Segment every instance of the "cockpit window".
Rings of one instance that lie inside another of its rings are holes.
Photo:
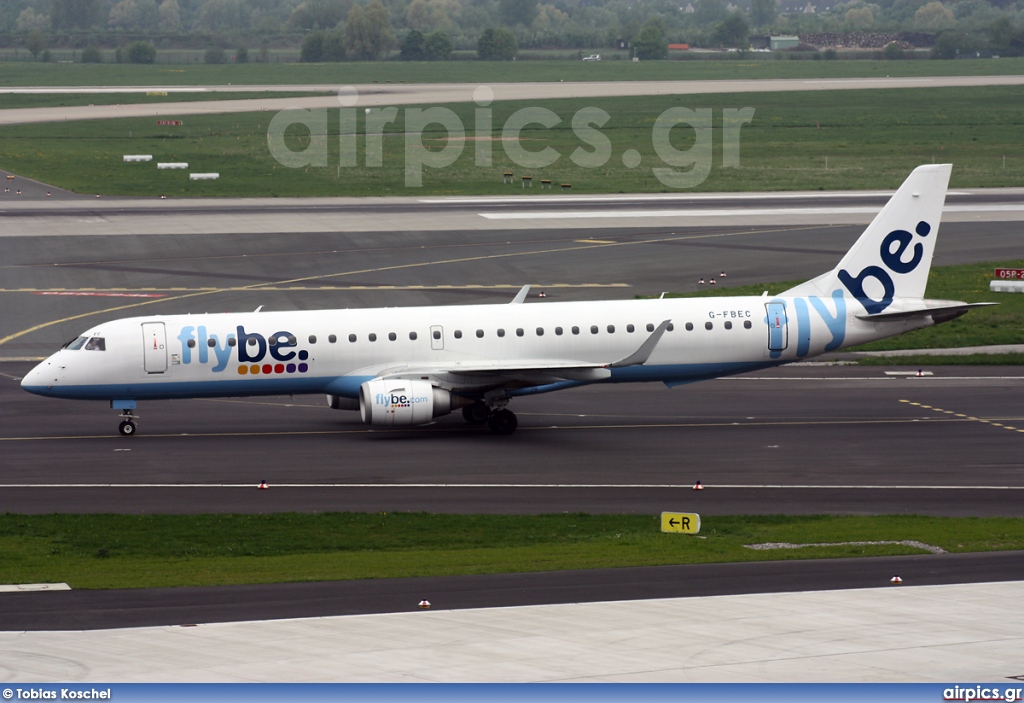
[[[92,350],[105,351],[105,338],[99,337],[94,337],[89,339],[85,346],[85,350]]]
[[[76,350],[80,349],[86,342],[88,338],[83,336],[75,339],[65,345],[64,349]]]

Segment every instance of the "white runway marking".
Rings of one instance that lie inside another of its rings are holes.
[[[762,217],[784,215],[798,215],[819,216],[843,214],[877,214],[878,208],[871,206],[855,206],[849,207],[815,208],[688,209],[638,210],[588,211],[519,212],[476,213],[481,217],[491,220],[575,219],[644,218],[667,217],[687,218],[702,217]],[[944,207],[944,213],[1024,212],[1024,204],[980,204],[976,205],[953,205]]]
[[[717,193],[695,194],[678,193],[611,195],[553,196],[541,199],[534,196],[496,196],[433,198],[419,198],[418,202],[432,204],[520,204],[524,203],[542,205],[570,202],[618,202],[667,200],[672,201],[758,200],[765,199],[778,200],[824,198],[832,199],[845,198],[858,198],[891,197],[895,191],[875,192],[818,192],[786,193]],[[967,192],[947,192],[947,195],[967,195]]]
[[[517,488],[563,489],[693,489],[692,483],[680,484],[549,484],[527,483],[297,483],[270,483],[269,488],[364,488],[387,489],[428,488]],[[852,489],[867,490],[1024,490],[1024,486],[958,485],[827,485],[801,484],[788,485],[778,484],[702,484],[708,489],[848,490]],[[115,489],[138,488],[241,488],[257,490],[258,482],[240,484],[234,483],[77,483],[55,484],[0,484],[0,489],[26,488],[45,489],[65,488],[84,489],[108,488]]]
[[[14,593],[29,592],[52,591],[67,591],[71,589],[67,583],[37,583],[33,584],[4,584],[0,585],[0,593]]]

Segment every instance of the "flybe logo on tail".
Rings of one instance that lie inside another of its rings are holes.
[[[238,363],[238,374],[243,375],[249,374],[302,373],[308,372],[309,351],[298,349],[295,335],[287,331],[276,332],[266,337],[257,333],[247,333],[241,324],[236,328],[236,332],[221,336],[209,333],[205,325],[195,326],[186,326],[181,329],[177,338],[181,343],[181,363],[185,365],[196,363],[204,365],[214,361],[213,372],[223,372],[235,356]]]
[[[895,293],[895,284],[890,273],[905,274],[912,272],[919,266],[924,256],[924,247],[920,241],[914,243],[914,235],[904,230],[894,230],[884,238],[879,249],[881,261],[888,269],[875,265],[865,266],[858,275],[854,276],[842,268],[838,273],[838,278],[851,294],[862,302],[869,315],[883,312],[893,301]],[[871,298],[865,291],[864,284],[867,279],[875,279],[882,287],[882,296],[878,299]],[[922,238],[927,237],[931,231],[931,226],[926,222],[920,220],[915,229],[916,234]],[[905,257],[909,248],[912,252],[908,258]]]

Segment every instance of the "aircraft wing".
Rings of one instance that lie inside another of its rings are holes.
[[[671,321],[665,319],[633,353],[620,359],[603,362],[591,362],[579,360],[547,359],[483,360],[455,362],[443,365],[391,367],[380,372],[379,379],[429,380],[439,386],[455,390],[464,389],[496,388],[501,386],[518,387],[534,386],[563,381],[589,382],[602,380],[611,377],[611,369],[644,364],[657,346]]]

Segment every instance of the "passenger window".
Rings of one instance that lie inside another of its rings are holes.
[[[523,337],[524,335],[524,330],[521,328],[517,328],[516,333],[517,337]]]
[[[544,334],[544,330],[542,327],[538,327],[537,329],[536,327],[536,332],[537,336],[543,336]]]
[[[613,334],[615,331],[615,329],[614,325],[607,325],[607,330],[609,334]]]
[[[633,333],[635,330],[635,328],[633,324],[628,324],[625,330],[629,333]]]
[[[79,337],[66,344],[64,348],[72,350],[77,350],[81,348],[86,342],[88,338],[86,337]]]
[[[249,337],[248,340],[247,344],[250,346],[256,346],[257,342],[255,338],[253,337]],[[193,344],[189,344],[190,347],[195,345]],[[194,340],[188,340],[191,342]]]
[[[433,339],[438,340],[442,339],[441,338],[441,332],[438,330],[434,330],[432,333]]]
[[[751,329],[752,326],[751,321],[747,320],[745,321],[744,322],[744,328],[747,329]]]
[[[316,335],[309,335],[308,340],[310,344],[315,344],[317,340],[317,339]]]
[[[497,336],[502,339],[505,335],[505,330],[499,328],[497,331]]]
[[[555,334],[560,336],[561,335],[563,334],[563,328],[561,327],[556,327],[555,330]]]
[[[596,325],[592,325],[590,329],[591,333],[596,335],[597,333],[598,335],[598,328]]]
[[[188,339],[186,345],[190,348],[194,348],[196,347],[196,343],[194,339]],[[250,339],[249,342],[251,345],[255,345],[255,339]]]
[[[409,334],[409,339],[413,341],[417,340],[418,335],[415,331],[411,331]]]
[[[335,334],[331,334],[328,338],[329,343],[333,344],[337,342],[337,337]]]
[[[580,328],[577,326],[573,326],[571,330],[573,335],[578,335],[580,332]]]
[[[454,333],[454,338],[458,339],[462,339],[462,334],[461,330],[455,330]]]
[[[371,342],[375,342],[378,336],[374,333],[370,333],[368,336],[368,340]]]
[[[684,328],[688,331],[692,331],[694,328],[693,324],[689,322],[687,322]]]
[[[208,340],[208,347],[212,348],[216,346],[218,344],[217,343],[216,339],[212,338]],[[94,340],[90,340],[89,345],[85,348],[89,349],[93,347],[91,346]]]
[[[674,325],[673,323],[669,323],[666,329],[667,329],[668,332],[670,332],[674,331]]]
[[[388,339],[391,341],[396,341],[397,339],[397,334],[393,332],[392,332],[388,334]]]
[[[652,323],[648,323],[646,326],[646,330],[649,332],[653,332],[655,328],[655,327]]]
[[[357,340],[357,335],[351,333],[348,337],[349,342],[354,344]]]
[[[477,329],[476,334],[477,338],[483,338],[485,332],[481,329]]]
[[[708,330],[712,330],[713,328],[713,323],[709,321],[705,323],[705,329]]]
[[[725,321],[724,323],[724,327],[727,331],[728,330],[732,329],[732,322],[730,321]]]
[[[94,337],[89,339],[85,347],[86,350],[92,350],[105,351],[105,338],[99,337]],[[212,340],[211,340],[211,346],[216,343]]]
[[[229,347],[235,347],[237,342],[235,337],[229,337],[227,341]]]

